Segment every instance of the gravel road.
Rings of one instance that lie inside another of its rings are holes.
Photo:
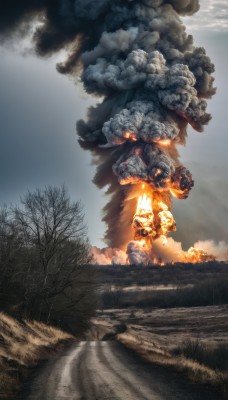
[[[217,400],[221,398],[205,387],[190,383],[177,373],[168,370],[162,367],[153,365],[147,362],[142,360],[119,343],[114,341],[91,341],[77,343],[69,350],[55,358],[45,366],[35,378],[30,386],[29,394],[26,400],[61,400],[65,399],[76,400],[170,400]]]

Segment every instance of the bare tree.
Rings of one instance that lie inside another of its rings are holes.
[[[49,186],[43,190],[37,189],[33,192],[28,192],[21,200],[21,205],[13,208],[10,213],[6,210],[2,209],[0,213],[0,255],[1,269],[13,266],[11,281],[9,276],[9,281],[15,285],[15,277],[18,276],[18,281],[23,288],[23,294],[17,301],[23,304],[24,316],[36,318],[57,323],[69,329],[71,320],[77,316],[80,326],[85,327],[94,310],[95,302],[93,270],[87,265],[91,259],[84,221],[83,209],[81,203],[71,201],[65,187],[53,187]]]
[[[71,202],[64,185],[61,188],[48,186],[43,190],[37,189],[33,192],[29,192],[21,199],[22,207],[14,208],[15,220],[19,229],[22,233],[25,241],[28,245],[33,246],[37,249],[43,269],[44,275],[44,281],[46,280],[51,264],[56,261],[60,251],[64,244],[70,240],[74,240],[83,245],[78,253],[78,259],[74,258],[76,263],[85,264],[89,261],[88,257],[88,253],[84,247],[86,234],[86,228],[84,224],[84,216],[80,202]]]
[[[12,311],[12,306],[18,303],[18,294],[23,297],[23,283],[22,275],[24,275],[20,267],[22,264],[22,254],[24,253],[23,240],[18,230],[10,209],[5,206],[0,209],[0,300],[1,308],[8,312]],[[23,264],[25,264],[25,259],[23,256]]]

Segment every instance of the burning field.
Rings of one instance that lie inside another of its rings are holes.
[[[202,248],[195,245],[186,251],[168,235],[176,230],[176,225],[172,210],[172,201],[173,197],[183,200],[187,198],[194,184],[191,173],[180,161],[176,145],[185,145],[188,123],[198,132],[202,132],[212,116],[207,112],[207,100],[215,93],[213,73],[214,67],[204,48],[194,46],[192,36],[188,34],[181,18],[192,15],[199,10],[199,0],[98,0],[61,0],[55,3],[50,0],[25,1],[19,6],[16,1],[4,2],[3,10],[0,20],[0,32],[3,38],[11,38],[15,32],[21,35],[33,30],[33,38],[37,54],[44,56],[63,50],[68,54],[67,59],[57,66],[58,71],[81,79],[85,92],[99,98],[97,106],[89,108],[87,120],[78,121],[77,130],[81,147],[91,152],[97,169],[94,181],[98,188],[105,189],[108,197],[108,202],[104,209],[103,219],[107,226],[104,238],[108,248],[102,251],[93,247],[94,259],[100,262],[105,259],[114,263],[146,264],[156,262],[203,262],[215,260],[215,254],[209,249],[215,245],[202,244]],[[224,243],[220,243],[224,253],[219,255],[219,259],[227,259],[228,249]]]

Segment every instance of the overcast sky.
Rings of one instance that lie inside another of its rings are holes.
[[[20,48],[0,48],[0,113],[1,131],[0,162],[0,203],[17,202],[26,191],[49,184],[54,185],[66,184],[73,200],[81,199],[85,207],[86,220],[91,243],[100,247],[104,246],[102,239],[105,228],[101,221],[102,208],[106,202],[104,194],[96,189],[92,182],[94,168],[91,164],[90,154],[82,150],[78,145],[75,127],[76,120],[85,116],[87,107],[96,100],[89,97],[70,79],[57,73],[55,68],[56,58],[44,60],[30,54],[23,55],[22,44]],[[213,118],[203,134],[189,129],[189,135],[186,147],[180,149],[181,159],[194,175],[195,187],[187,201],[175,200],[174,213],[178,226],[178,231],[174,236],[188,245],[195,241],[204,239],[227,240],[228,230],[228,206],[227,202],[228,188],[228,149],[227,126],[228,83],[227,79],[228,61],[228,0],[201,0],[201,11],[191,18],[184,18],[188,31],[194,35],[196,45],[205,47],[216,67],[216,79],[217,93],[209,103],[208,109],[212,114]]]

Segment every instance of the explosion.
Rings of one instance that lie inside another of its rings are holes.
[[[186,33],[185,28],[179,16],[192,14],[199,9],[198,1],[153,0],[129,1],[125,0],[116,2],[106,9],[105,13],[108,23],[108,29],[102,33],[97,45],[82,56],[84,70],[82,77],[85,89],[90,93],[104,96],[103,102],[96,107],[90,109],[87,122],[79,121],[78,130],[82,147],[91,150],[95,156],[98,167],[94,181],[100,187],[109,186],[108,193],[112,198],[105,208],[104,220],[108,226],[105,238],[109,246],[126,250],[129,263],[148,263],[155,260],[153,246],[160,237],[165,247],[168,234],[176,230],[176,224],[172,214],[172,196],[185,200],[194,184],[190,171],[182,165],[179,159],[176,145],[185,143],[188,122],[198,131],[202,131],[211,118],[206,111],[206,101],[214,92],[212,75],[214,67],[204,49],[194,47],[192,37]],[[208,261],[210,258],[203,251],[190,249],[181,260],[188,262]],[[117,176],[117,182],[113,178],[113,174]]]
[[[172,242],[166,236],[177,229],[172,213],[172,197],[185,200],[194,184],[190,171],[180,163],[176,145],[185,144],[187,125],[190,124],[196,131],[201,132],[212,116],[206,112],[207,104],[206,100],[214,94],[213,79],[214,66],[203,48],[194,46],[192,36],[187,33],[181,17],[191,15],[199,10],[199,0],[60,0],[55,2],[48,0],[18,2],[13,0],[2,5],[0,20],[0,33],[5,40],[17,30],[17,37],[31,28],[28,21],[39,21],[33,37],[37,53],[44,56],[63,49],[68,52],[68,59],[57,67],[59,72],[81,77],[81,81],[86,92],[101,99],[97,106],[89,108],[87,121],[80,120],[77,124],[80,145],[83,149],[91,151],[97,168],[94,183],[100,188],[108,188],[109,203],[105,206],[103,219],[108,227],[104,238],[107,245],[127,254],[129,263],[147,263],[155,259],[154,249],[167,246]],[[190,249],[181,259],[187,261],[191,260],[197,261],[208,259],[204,251]]]
[[[136,212],[133,218],[133,227],[135,231],[135,240],[140,240],[141,238],[145,238],[149,239],[150,244],[152,240],[164,235],[165,236],[169,232],[176,230],[176,224],[173,217],[172,213],[168,210],[168,206],[160,200],[156,199],[155,195],[152,199],[153,191],[151,194],[147,194],[144,192],[138,199]]]
[[[152,257],[153,241],[159,238],[162,238],[164,247],[167,243],[167,235],[168,233],[176,230],[176,224],[172,214],[169,210],[167,205],[159,198],[159,195],[154,192],[149,188],[145,191],[145,183],[142,186],[142,194],[139,195],[137,202],[136,212],[133,218],[132,226],[134,230],[134,241],[130,241],[127,247],[127,251],[129,262],[134,264],[143,263],[150,263],[148,262],[160,263],[156,256]],[[202,262],[215,261],[215,257],[199,249],[191,247],[188,251],[184,253],[181,259],[184,262],[195,263]]]
[[[136,212],[133,218],[132,226],[134,230],[134,240],[129,243],[127,247],[127,252],[130,263],[138,263],[138,258],[140,263],[142,258],[147,262],[151,261],[151,253],[153,242],[156,238],[161,237],[166,238],[167,233],[176,230],[176,224],[172,214],[168,209],[168,206],[154,194],[149,186],[146,192],[145,187],[145,183],[142,186],[142,194],[138,196],[137,203]],[[137,262],[135,259],[135,252],[137,255]],[[136,253],[140,253],[140,256]]]
[[[144,193],[143,195],[139,196],[137,205],[136,214],[134,215],[133,222],[133,227],[135,230],[135,238],[136,240],[142,238],[149,237],[153,237],[154,232],[153,229],[153,220],[154,218],[152,208],[152,199]]]
[[[202,250],[196,248],[190,247],[190,248],[186,253],[184,259],[185,262],[194,263],[202,262],[215,261],[215,257],[212,255],[208,254]]]

